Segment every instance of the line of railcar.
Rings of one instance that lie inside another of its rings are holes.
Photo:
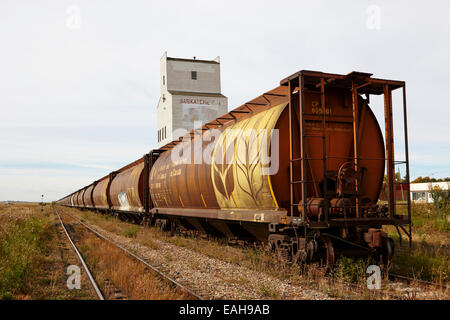
[[[396,203],[393,195],[395,166],[404,164],[409,187],[409,172],[405,82],[372,78],[372,74],[357,72],[342,75],[302,70],[281,81],[279,86],[159,149],[153,150],[136,161],[59,200],[61,205],[109,211],[135,221],[159,226],[164,229],[179,227],[199,231],[216,236],[264,242],[290,261],[312,261],[318,259],[329,265],[333,265],[338,254],[373,256],[387,264],[394,252],[393,242],[381,228],[386,225],[394,225],[400,236],[403,230],[411,242],[411,217],[409,193],[406,203]],[[394,161],[393,136],[392,91],[403,89],[404,140],[406,160]],[[382,95],[384,99],[384,138],[379,124],[369,105],[371,95]],[[387,204],[379,205],[378,200],[386,172]],[[199,147],[208,160],[195,161],[195,150]],[[268,157],[261,157],[262,152],[268,150]]]

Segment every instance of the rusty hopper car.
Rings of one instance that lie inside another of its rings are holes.
[[[372,78],[371,74],[355,72],[345,75],[308,71],[301,71],[281,81],[279,86],[199,128],[100,180],[96,185],[83,189],[79,193],[94,191],[92,206],[117,212],[156,224],[166,229],[178,227],[197,230],[213,235],[267,243],[289,261],[307,261],[319,259],[330,265],[334,263],[336,254],[371,255],[380,259],[385,263],[393,256],[393,242],[381,229],[383,225],[393,225],[411,238],[410,200],[408,189],[405,215],[399,215],[393,194],[395,165],[405,165],[409,183],[409,173],[405,92],[405,82]],[[406,160],[394,162],[392,103],[392,90],[403,88],[403,104]],[[385,116],[384,135],[370,107],[370,95],[383,95]],[[385,173],[387,173],[388,205],[379,205],[378,201]],[[74,203],[81,207],[90,206],[89,200],[83,200]],[[261,156],[266,150],[267,157]]]

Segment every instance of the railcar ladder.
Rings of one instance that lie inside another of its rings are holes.
[[[326,142],[326,122],[325,89],[325,81],[324,77],[320,77],[320,81],[315,84],[316,88],[320,88],[320,91],[305,89],[305,79],[303,74],[299,72],[299,75],[288,82],[289,90],[289,136],[290,156],[289,160],[290,184],[290,215],[294,217],[298,213],[306,227],[308,223],[306,214],[308,189],[307,188],[308,182],[313,182],[316,193],[318,193],[318,181],[307,181],[307,160],[322,160],[323,164],[323,197],[328,197],[327,183]],[[304,93],[320,93],[322,135],[310,135],[306,134],[305,121],[305,116],[309,114],[305,112]],[[322,158],[312,158],[307,156],[305,138],[318,138],[322,140]],[[300,153],[299,157],[295,157],[294,143],[295,135],[294,131],[295,125],[295,121],[298,121],[299,127],[299,141]],[[295,180],[294,165],[296,161],[300,162],[300,180]],[[328,204],[326,201],[325,206],[325,224],[328,225]],[[301,197],[297,196],[296,189],[298,184],[300,184],[300,193]],[[295,93],[296,85],[298,85],[297,96]],[[302,206],[301,212],[298,208]],[[300,204],[300,198],[303,200]]]

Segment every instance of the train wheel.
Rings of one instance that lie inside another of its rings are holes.
[[[318,239],[320,239],[320,261],[322,265],[327,267],[328,269],[332,269],[335,263],[335,253],[333,244],[331,238],[328,236],[322,236]]]

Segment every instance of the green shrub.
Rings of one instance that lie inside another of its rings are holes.
[[[136,226],[131,226],[127,228],[123,231],[124,236],[131,238],[135,238],[139,230],[140,229]]]
[[[438,282],[441,281],[446,282],[450,280],[449,257],[439,252],[429,252],[424,247],[410,252],[398,252],[394,257],[394,272],[404,274],[408,276],[428,281],[434,281]]]
[[[441,232],[450,232],[450,222],[449,220],[445,218],[446,219],[435,219],[433,223],[434,227]]]
[[[39,259],[45,251],[52,236],[51,231],[51,222],[47,219],[31,218],[16,223],[3,231],[0,235],[0,298],[5,299],[11,299],[15,294],[19,294],[27,292],[29,288],[29,283],[39,268]]]
[[[370,259],[354,258],[343,256],[342,256],[337,260],[335,269],[333,272],[333,278],[341,279],[347,282],[358,283],[365,280],[367,276],[366,273],[367,267],[371,264],[369,260]]]

